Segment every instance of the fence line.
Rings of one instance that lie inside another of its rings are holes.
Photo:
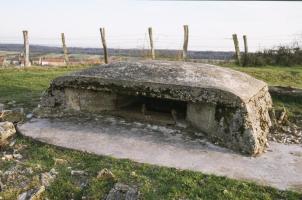
[[[190,37],[189,46],[202,47],[204,46],[209,47],[213,46],[213,47],[217,48],[221,47],[227,49],[232,50],[232,38],[225,38],[209,39],[205,38],[201,40]],[[285,40],[281,39],[276,40],[272,39],[267,39],[264,41],[258,40],[250,36],[248,40],[253,42],[250,45],[251,48],[254,49],[260,45],[266,47],[275,46],[281,43],[284,44],[292,43],[296,41],[300,43],[302,42],[301,38],[293,39],[293,38]],[[121,39],[115,39],[108,35],[107,38],[107,43],[109,44],[117,45],[121,46],[121,44],[127,48],[131,48],[139,45],[143,43],[145,39],[144,37],[137,38]],[[154,35],[154,43],[158,44],[155,46],[169,46],[169,48],[175,48],[175,43],[182,42],[182,37],[177,38],[179,39],[166,38],[159,36]],[[84,39],[68,37],[69,44],[74,44],[71,46],[79,46],[79,44],[85,44],[82,46],[96,46],[99,42],[99,38],[92,39],[88,39],[82,38]],[[39,39],[31,36],[30,39],[36,42],[30,42],[37,44],[46,44],[52,46],[57,46],[61,45],[59,37],[45,40]],[[0,43],[23,43],[21,36],[19,39],[4,39],[0,37]],[[222,41],[226,41],[224,42],[221,44]],[[213,45],[210,44],[213,43]]]
[[[109,49],[116,48],[117,45],[120,49],[121,42],[124,47],[128,45],[127,49],[134,49],[132,48],[141,50],[141,56],[145,57],[147,56],[155,60],[156,51],[161,49],[174,50],[176,49],[176,60],[181,58],[184,60],[191,57],[188,54],[188,50],[203,48],[227,49],[231,51],[232,39],[235,47],[235,54],[238,61],[240,63],[241,52],[240,47],[244,46],[245,56],[248,52],[247,42],[247,36],[243,35],[243,40],[237,38],[237,34],[235,34],[231,37],[218,37],[218,38],[206,36],[196,35],[189,33],[188,25],[184,25],[184,30],[183,34],[175,35],[153,32],[152,28],[146,29],[145,34],[112,34],[105,37],[105,29],[101,28],[100,32],[105,63],[109,63],[107,44]],[[264,48],[263,42],[257,43],[261,38],[266,42],[271,41],[277,41],[280,45],[282,40],[289,40],[293,41],[293,36],[296,36],[295,41],[298,43],[302,42],[302,34],[286,34],[282,35],[267,36],[263,36],[249,37],[249,40],[252,47],[258,46],[258,48]],[[29,66],[29,44],[28,31],[23,31],[24,41],[23,39],[24,46],[24,50],[22,53],[24,66]],[[95,43],[100,39],[92,35],[81,37],[72,37],[66,38],[70,47],[75,41],[84,43],[91,42]],[[67,64],[69,60],[67,47],[65,41],[65,36],[62,32],[61,38],[62,42],[62,46],[65,62]],[[30,38],[31,40],[52,41],[57,41],[57,45],[59,46],[59,37],[35,37]],[[21,43],[21,37],[11,36],[7,37],[1,37],[0,42],[4,40]],[[214,40],[215,44],[211,45]],[[281,37],[285,38],[287,39],[281,39]]]

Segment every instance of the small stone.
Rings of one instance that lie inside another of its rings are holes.
[[[45,188],[46,187],[42,186],[35,192],[34,193],[29,199],[30,200],[40,200],[41,198],[41,196],[45,190]]]
[[[26,171],[26,173],[31,174],[33,173],[33,171],[31,167],[25,169]]]
[[[28,146],[24,144],[16,144],[15,147],[14,147],[16,151],[21,151]]]
[[[41,176],[41,184],[46,187],[47,187],[53,182],[54,178],[49,172],[44,172],[46,173],[42,173]]]
[[[24,192],[19,195],[17,200],[26,200],[28,195],[27,196],[27,192]]]
[[[18,200],[37,200],[39,199],[41,194],[42,194],[43,191],[44,193],[45,188],[42,186],[41,188],[37,189],[31,189],[22,193],[18,196]],[[42,189],[44,188],[44,190]]]
[[[54,180],[58,174],[58,172],[53,168],[48,172],[42,173],[40,177],[41,183],[42,185],[46,187],[50,186],[50,185]]]
[[[98,173],[97,178],[100,179],[115,179],[115,175],[109,170],[105,168],[103,169],[99,172]]]
[[[15,127],[14,127],[13,123],[9,122],[0,122],[0,146],[1,146],[7,143],[9,141],[6,141],[16,133]]]
[[[11,147],[13,147],[15,145],[16,141],[17,140],[13,140],[9,145]]]
[[[139,193],[136,187],[131,187],[127,185],[120,183],[116,183],[112,189],[111,189],[106,198],[106,200],[117,200],[117,199],[121,200],[125,199],[126,200],[138,200],[139,198]]]
[[[87,175],[87,173],[85,171],[81,170],[72,170],[71,173],[71,175],[79,175],[79,176],[83,175]]]
[[[20,154],[13,154],[13,158],[18,159],[22,159],[24,157]]]
[[[63,165],[68,163],[67,160],[62,159],[58,158],[54,158],[55,164],[56,165]]]
[[[12,160],[13,160],[13,155],[9,154],[8,155],[4,155],[2,158],[2,160],[6,161],[5,160],[7,161]]]
[[[31,113],[27,114],[26,117],[27,119],[31,119],[33,116],[33,114]]]
[[[53,167],[50,171],[51,174],[54,175],[58,175],[58,173]]]

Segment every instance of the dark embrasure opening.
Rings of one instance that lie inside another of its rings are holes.
[[[180,120],[181,121],[185,120],[186,116],[187,108],[187,102],[167,99],[162,99],[149,97],[139,96],[127,96],[127,98],[123,98],[118,102],[119,108],[113,113],[120,115],[124,117],[128,117],[138,119],[142,118],[151,121],[161,122],[166,124],[173,123]]]

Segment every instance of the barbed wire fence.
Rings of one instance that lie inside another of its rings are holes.
[[[106,41],[109,51],[109,57],[115,57],[124,56],[133,57],[150,58],[150,41],[148,35],[148,31],[147,28],[144,34],[106,34]],[[218,59],[230,59],[230,55],[234,55],[235,50],[232,35],[225,35],[225,37],[207,36],[198,35],[189,33],[188,52],[187,59],[196,59],[201,58],[214,59],[218,57],[216,56],[205,55],[210,52],[229,52]],[[183,52],[184,36],[182,33],[172,35],[159,32],[154,30],[153,40],[155,48],[155,52],[157,58],[166,57],[181,60]],[[259,51],[264,49],[273,48],[283,45],[292,46],[299,46],[302,42],[302,34],[279,34],[274,35],[252,36],[248,35],[248,40],[249,48],[253,51]],[[103,55],[102,42],[100,35],[94,35],[78,37],[70,37],[66,34],[66,42],[69,54],[91,54],[100,56]],[[31,36],[29,31],[29,38],[31,49],[31,51],[36,53],[44,47],[42,46],[52,47],[48,50],[45,50],[45,53],[51,53],[58,54],[63,53],[62,45],[60,35],[52,37],[44,37],[32,35]],[[5,50],[5,44],[14,44],[19,46],[14,49],[22,53],[23,51],[24,38],[20,35],[8,36],[0,36],[0,50]],[[239,48],[242,52],[244,48],[244,43],[242,38],[243,34],[238,36],[239,44]],[[35,52],[33,46],[40,46]]]

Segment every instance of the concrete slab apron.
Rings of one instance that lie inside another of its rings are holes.
[[[201,139],[193,138],[179,130],[176,130],[168,127],[152,125],[147,125],[135,122],[130,123],[123,120],[117,120],[114,118],[108,117],[98,121],[94,120],[78,121],[77,122],[65,119],[32,119],[31,121],[19,126],[19,130],[22,134],[44,142],[68,148],[86,151],[101,155],[106,155],[118,158],[127,158],[139,162],[191,170],[230,177],[230,178],[251,180],[261,184],[268,185],[281,189],[292,189],[302,191],[302,145],[286,145],[271,142],[268,152],[258,157],[247,157],[234,153],[231,151],[211,144]]]

